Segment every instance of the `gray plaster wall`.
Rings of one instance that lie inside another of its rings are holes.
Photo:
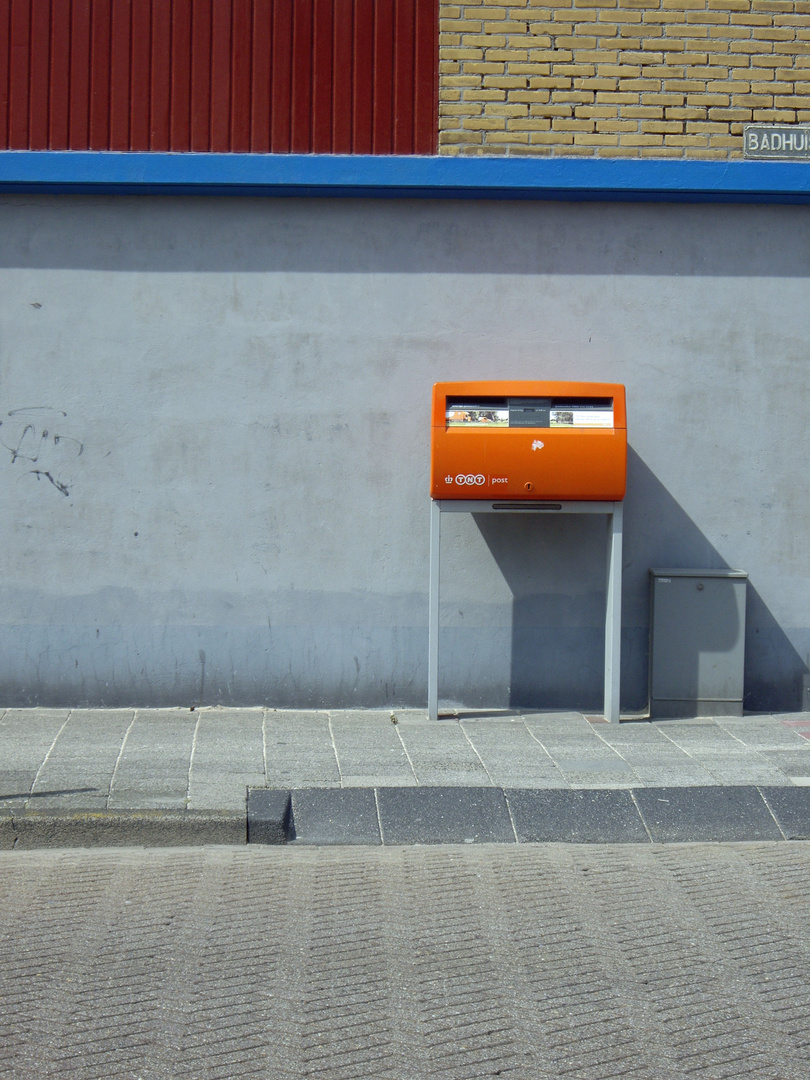
[[[625,523],[623,705],[640,710],[646,698],[649,566],[739,567],[749,572],[745,704],[752,709],[797,709],[810,649],[808,345],[810,218],[805,208],[771,207],[445,201],[14,196],[0,203],[0,551],[0,697],[4,704],[165,705],[215,702],[288,706],[425,705],[427,649],[429,401],[434,380],[497,378],[609,380],[627,384],[630,457]],[[601,698],[604,520],[450,516],[444,523],[441,697],[465,704],[596,708]]]

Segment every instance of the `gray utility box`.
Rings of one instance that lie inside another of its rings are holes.
[[[703,716],[742,716],[744,660],[746,589],[747,572],[732,570],[651,569],[650,666],[650,714],[652,719]]]

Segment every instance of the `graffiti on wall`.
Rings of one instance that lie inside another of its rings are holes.
[[[50,485],[63,496],[70,497],[69,476],[73,464],[84,452],[83,441],[67,433],[67,412],[47,406],[30,406],[9,410],[0,421],[0,444],[5,452],[3,456],[8,464],[22,473]]]

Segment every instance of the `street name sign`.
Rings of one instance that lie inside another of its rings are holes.
[[[755,159],[810,160],[810,124],[796,125],[746,124],[744,128],[744,158]]]

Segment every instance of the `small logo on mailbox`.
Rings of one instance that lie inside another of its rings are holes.
[[[458,474],[455,478],[455,483],[459,485],[478,486],[483,485],[486,481],[484,474]]]
[[[537,439],[532,442],[531,450],[535,451],[541,449],[545,446],[542,440]]]

